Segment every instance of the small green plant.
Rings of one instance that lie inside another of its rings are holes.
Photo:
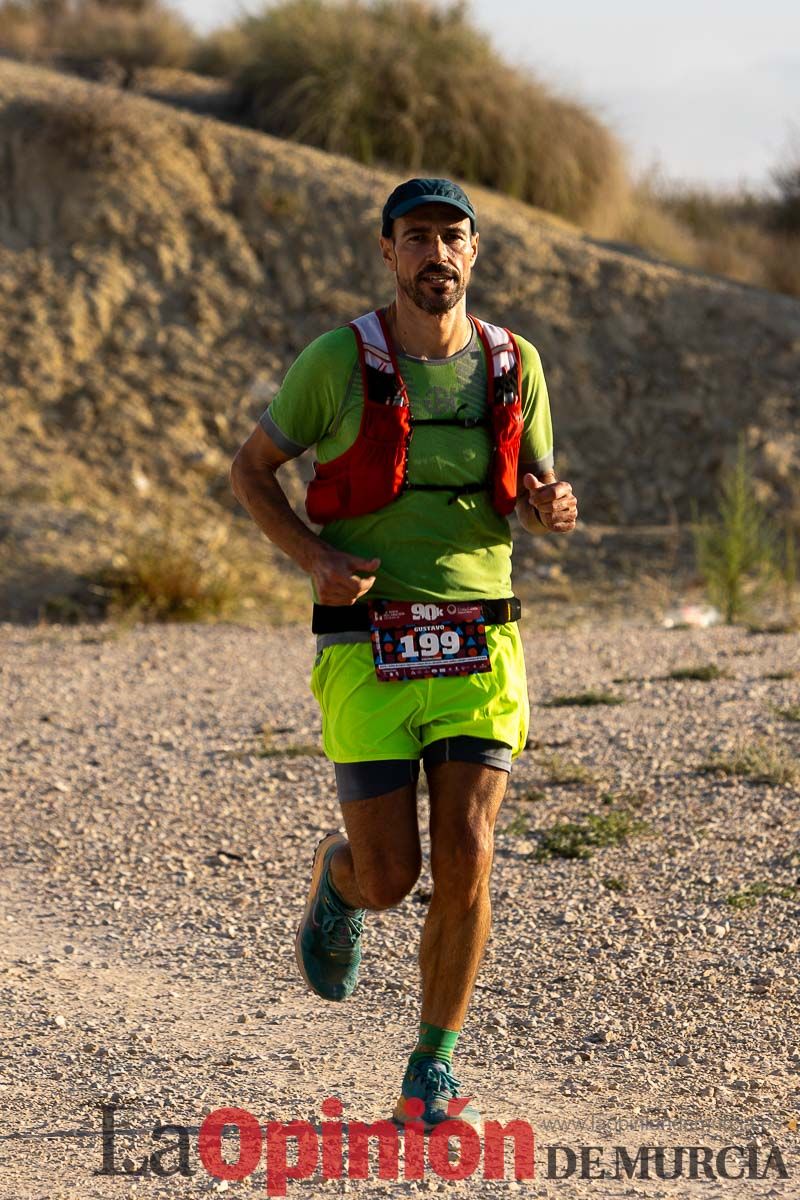
[[[547,794],[543,789],[537,788],[532,788],[527,790],[518,797],[520,801],[535,803],[547,799]]]
[[[615,806],[622,805],[628,808],[640,809],[646,802],[648,797],[645,792],[637,790],[627,790],[618,792],[611,791],[602,793],[599,797],[600,803],[606,806]]]
[[[791,521],[787,520],[784,526],[784,535],[783,552],[781,566],[781,576],[783,584],[785,607],[787,618],[786,623],[793,626],[797,624],[796,599],[798,573],[796,535],[794,527]]]
[[[591,690],[581,693],[557,696],[548,701],[542,702],[540,706],[546,708],[568,707],[570,706],[585,707],[601,705],[617,705],[625,703],[625,698],[608,692]]]
[[[792,679],[796,677],[798,673],[796,670],[782,670],[780,671],[766,674],[762,677],[766,680],[775,681],[783,681]]]
[[[596,778],[593,772],[588,768],[578,763],[570,763],[564,760],[557,752],[544,756],[540,764],[552,783],[565,785],[588,784],[595,782]]]
[[[600,882],[604,887],[613,892],[621,894],[625,894],[628,890],[628,886],[625,880],[618,876],[613,876],[609,875],[602,878]]]
[[[503,833],[510,836],[525,836],[530,830],[530,825],[527,816],[522,813],[517,813],[503,829]]]
[[[722,472],[717,515],[700,520],[694,508],[694,538],[696,561],[711,600],[722,609],[726,623],[732,624],[743,617],[758,590],[774,572],[775,550],[774,532],[766,512],[754,494],[752,473],[748,460],[744,439],[740,436],[736,463]]]
[[[318,757],[322,755],[320,747],[312,743],[298,743],[281,747],[265,746],[256,752],[256,757],[267,758],[294,757]]]
[[[673,681],[695,680],[708,682],[727,677],[727,672],[715,664],[710,664],[691,666],[676,669],[670,672],[665,678]]]
[[[761,881],[748,885],[739,892],[730,893],[726,898],[726,903],[730,906],[739,910],[755,906],[761,898],[766,896],[784,899],[794,899],[797,894],[797,888],[793,886],[788,886],[776,888],[771,883]]]
[[[791,722],[800,722],[800,703],[783,708],[776,709],[778,715],[784,719]]]
[[[274,729],[266,722],[261,729],[261,746],[254,752],[256,757],[265,758],[298,757],[318,757],[322,755],[322,751],[318,743],[304,742],[296,743],[280,746],[276,746],[273,741],[273,734],[287,731],[280,728]]]
[[[635,834],[645,831],[647,825],[623,810],[615,810],[600,814],[591,814],[582,821],[557,823],[541,835],[540,842],[533,856],[536,861],[543,861],[555,857],[571,859],[589,859],[594,849],[619,844]]]
[[[728,776],[740,776],[753,781],[777,785],[800,783],[800,764],[785,747],[775,740],[761,738],[748,742],[740,741],[731,752],[716,755],[702,764],[699,769],[705,772]]]

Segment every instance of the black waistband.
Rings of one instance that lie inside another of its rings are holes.
[[[312,632],[318,634],[365,631],[369,629],[368,607],[362,603],[346,606],[319,605],[315,603],[313,607]],[[501,624],[519,620],[521,616],[521,603],[517,597],[496,599],[459,600],[458,603],[476,603],[482,606],[486,622],[490,625]]]

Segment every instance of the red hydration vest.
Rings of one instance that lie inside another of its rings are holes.
[[[514,509],[517,495],[517,473],[523,423],[520,393],[521,363],[518,345],[510,331],[472,318],[486,354],[488,383],[488,417],[484,423],[456,418],[415,419],[411,411],[407,390],[401,376],[382,309],[367,314],[350,323],[356,337],[362,374],[364,398],[361,425],[355,441],[346,451],[327,463],[314,463],[315,477],[307,488],[306,509],[312,522],[323,525],[335,520],[363,515],[385,507],[408,489],[449,491],[453,501],[464,494],[488,489],[495,511],[506,516]],[[409,444],[416,424],[456,424],[466,428],[482,423],[489,426],[493,442],[492,463],[487,481],[465,485],[414,485],[407,478]]]

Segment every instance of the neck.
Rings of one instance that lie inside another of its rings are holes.
[[[470,339],[472,328],[466,313],[466,302],[464,298],[452,309],[442,314],[433,314],[423,311],[398,292],[397,299],[386,308],[386,318],[389,330],[396,345],[411,356],[431,359],[448,357],[463,349]]]

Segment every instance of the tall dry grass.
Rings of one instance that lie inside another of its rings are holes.
[[[646,182],[633,191],[631,202],[619,225],[618,236],[671,262],[731,278],[741,282],[800,297],[800,229],[795,233],[791,227],[790,202],[779,194],[755,194],[744,191],[734,194],[716,193],[708,189],[672,186],[658,180]]]
[[[610,131],[587,109],[550,91],[530,75],[510,66],[471,23],[463,3],[411,0],[282,0],[200,40],[164,0],[0,0],[0,53],[49,63],[130,85],[138,67],[186,67],[230,80],[244,99],[251,123],[271,133],[309,143],[368,164],[382,163],[408,173],[449,174],[484,185],[575,221],[594,234],[632,243],[668,261],[800,297],[800,148],[788,148],[774,173],[772,194],[723,196],[699,188],[677,188],[653,177],[632,190],[618,143]]]
[[[0,51],[24,59],[66,64],[77,70],[96,64],[113,63],[125,73],[146,67],[186,67],[194,53],[197,39],[188,23],[161,0],[42,0],[5,0],[0,5]]]
[[[246,99],[252,123],[270,133],[308,143],[364,162],[389,164],[408,173],[434,172],[480,183],[598,230],[619,203],[627,185],[621,152],[614,136],[586,108],[557,96],[532,77],[510,66],[493,50],[485,35],[472,26],[461,3],[438,7],[421,0],[288,0],[242,21],[235,78]]]

